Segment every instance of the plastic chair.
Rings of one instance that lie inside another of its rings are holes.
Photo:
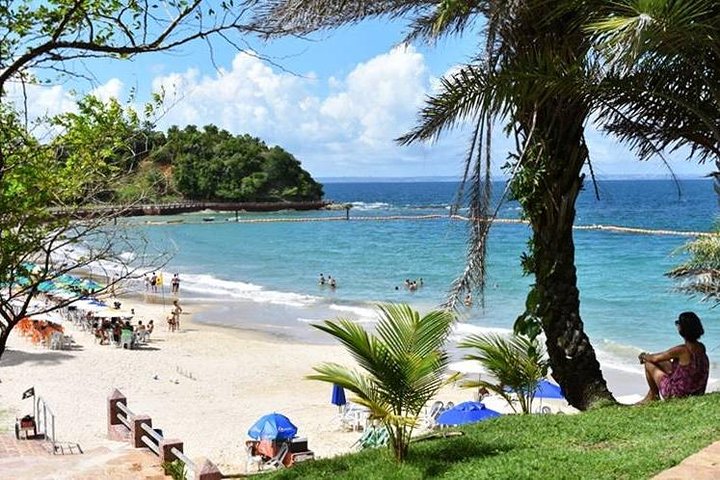
[[[129,349],[133,348],[133,332],[130,330],[124,329],[121,333],[120,342],[119,346]]]
[[[289,451],[289,446],[287,442],[283,442],[280,448],[276,454],[271,458],[263,463],[263,467],[284,468],[283,460]]]
[[[347,403],[342,412],[340,418],[341,425],[346,429],[354,431],[358,431],[362,429],[366,423],[370,413],[367,408],[351,403]]]
[[[263,465],[264,463],[263,456],[255,453],[255,442],[251,441],[246,441],[246,473],[249,473],[251,465],[255,464],[258,471],[262,471]]]
[[[428,429],[433,429],[436,425],[436,420],[439,414],[443,411],[444,403],[441,401],[435,401],[426,412],[425,416],[423,418],[423,426]]]
[[[59,332],[54,332],[50,335],[49,340],[49,348],[53,350],[57,350],[62,349],[63,345],[63,334]]]

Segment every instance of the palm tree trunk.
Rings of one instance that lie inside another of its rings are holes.
[[[583,139],[583,126],[572,120],[582,116],[582,108],[571,109],[566,107],[563,117],[545,138],[546,155],[540,155],[534,159],[535,166],[540,165],[547,172],[544,176],[546,183],[533,191],[534,203],[526,209],[533,232],[533,269],[536,281],[532,294],[535,302],[535,313],[541,322],[546,336],[546,343],[554,378],[562,387],[569,403],[580,410],[585,410],[600,401],[614,401],[601,372],[594,350],[585,332],[580,315],[580,304],[574,257],[574,245],[572,229],[575,217],[575,203],[583,182],[581,171],[588,154]]]

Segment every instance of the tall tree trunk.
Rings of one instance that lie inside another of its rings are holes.
[[[6,349],[6,347],[8,338],[14,324],[12,324],[6,328],[0,329],[0,361]]]
[[[549,123],[554,126],[545,136],[544,153],[535,158],[534,167],[543,169],[545,183],[536,187],[533,192],[534,204],[526,209],[533,232],[533,261],[532,268],[536,281],[534,288],[535,314],[540,320],[546,336],[546,343],[554,378],[562,386],[569,404],[583,411],[599,401],[614,401],[601,372],[594,350],[585,332],[580,315],[580,304],[574,256],[573,226],[575,217],[575,203],[583,182],[581,170],[589,154],[584,142],[582,122],[577,122],[577,118],[583,118],[583,106],[566,102],[559,116],[555,110],[554,118],[562,120]]]

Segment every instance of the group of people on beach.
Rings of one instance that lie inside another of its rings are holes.
[[[147,273],[143,277],[143,281],[146,292],[158,293],[158,287],[163,285],[163,280],[162,273],[153,272],[149,277]],[[171,293],[175,294],[179,293],[180,282],[180,278],[178,273],[174,273],[171,282]]]
[[[130,345],[132,347],[140,343],[147,343],[154,329],[154,321],[151,319],[146,327],[140,319],[135,327],[131,324],[130,320],[123,321],[119,318],[113,318],[109,319],[94,319],[92,326],[93,333],[100,345],[113,343],[120,346],[123,332],[127,332],[131,340]]]
[[[330,287],[331,289],[335,289],[337,287],[337,283],[335,278],[334,278],[330,275],[328,275],[327,280],[322,272],[319,277],[319,281],[318,282],[320,286],[324,286],[326,285]]]

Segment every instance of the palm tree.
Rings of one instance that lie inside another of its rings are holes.
[[[537,338],[531,338],[521,335],[512,335],[509,339],[492,333],[486,335],[472,335],[462,340],[458,345],[462,348],[475,350],[475,354],[465,354],[464,359],[477,361],[496,379],[497,383],[480,380],[464,383],[467,388],[483,387],[503,397],[514,410],[516,409],[510,392],[516,392],[521,411],[526,414],[531,414],[537,383],[547,375],[548,364],[544,357],[544,351]]]
[[[510,194],[518,200],[533,230],[529,250],[522,260],[526,272],[536,277],[526,300],[526,310],[516,324],[516,329],[535,335],[543,329],[554,377],[564,389],[569,403],[582,410],[599,401],[612,400],[580,316],[572,230],[575,214],[575,203],[585,177],[580,173],[590,160],[583,132],[593,107],[588,85],[599,73],[591,53],[591,36],[585,29],[587,18],[593,18],[608,2],[560,0],[387,1],[267,0],[258,24],[272,33],[301,34],[346,24],[381,15],[412,18],[409,38],[433,39],[443,35],[463,32],[468,26],[483,25],[483,50],[477,59],[443,80],[439,93],[429,98],[421,111],[419,125],[399,141],[405,143],[435,139],[446,130],[463,123],[474,125],[463,182],[470,185],[471,239],[466,270],[457,281],[449,304],[453,306],[466,290],[484,287],[485,246],[491,218],[489,165],[492,126],[500,122],[515,139],[517,147],[511,162]]]
[[[337,384],[355,394],[354,401],[370,409],[372,417],[381,421],[389,433],[390,442],[397,460],[402,462],[407,455],[411,436],[423,408],[436,394],[441,387],[455,380],[444,375],[449,358],[443,347],[454,320],[453,314],[447,310],[431,311],[422,317],[407,304],[378,306],[381,314],[373,335],[351,320],[326,321],[314,326],[338,339],[354,357],[362,371],[355,370],[335,363],[325,363],[314,367],[315,373],[307,378]]]
[[[525,272],[536,277],[514,329],[532,336],[544,332],[553,375],[564,390],[569,403],[582,410],[594,404],[612,399],[580,316],[572,230],[576,200],[584,181],[583,167],[592,168],[583,130],[591,118],[637,150],[642,158],[686,144],[703,159],[718,153],[720,135],[716,126],[718,97],[718,6],[710,0],[621,0],[617,2],[562,0],[394,0],[356,0],[337,2],[330,0],[266,0],[262,5],[257,24],[270,36],[307,33],[359,22],[372,17],[407,18],[411,22],[407,40],[428,39],[464,32],[468,27],[482,26],[482,48],[478,57],[443,80],[439,92],[428,98],[416,128],[398,140],[403,144],[435,139],[449,129],[466,124],[473,126],[462,185],[468,184],[471,213],[471,238],[466,270],[458,280],[448,304],[452,307],[466,290],[484,287],[487,233],[494,214],[490,204],[490,154],[493,127],[500,125],[516,142],[508,166],[511,177],[506,194],[519,202],[532,230],[528,251],[521,259]]]

